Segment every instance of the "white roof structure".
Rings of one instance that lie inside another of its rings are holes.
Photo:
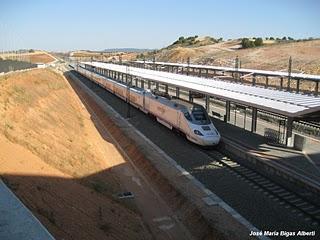
[[[181,63],[161,62],[155,62],[155,64],[160,65],[172,66],[187,67],[198,68],[202,69],[215,70],[230,72],[235,72],[237,71],[242,73],[251,74],[256,74],[273,76],[284,77],[289,77],[289,72],[275,71],[260,70],[254,69],[238,68],[238,69],[230,67],[213,66],[209,65],[203,65],[191,64]],[[291,73],[291,78],[298,79],[305,79],[317,81],[320,81],[320,75],[316,75],[297,73]],[[153,62],[151,61],[136,61],[134,62],[140,63],[153,64]]]
[[[270,89],[254,86],[250,86],[238,83],[227,82],[216,78],[212,79],[212,78],[209,79],[191,76],[182,75],[173,73],[163,72],[120,65],[97,62],[82,62],[85,64],[104,69],[106,69],[128,74],[145,79],[182,88],[216,97],[234,102],[238,104],[242,104],[248,106],[255,107],[259,109],[291,117],[296,117],[307,114],[320,111],[320,97],[306,95]]]

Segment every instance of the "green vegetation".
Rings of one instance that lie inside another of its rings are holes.
[[[258,47],[263,45],[263,39],[259,37],[260,38],[257,38],[253,37],[252,39],[254,40],[251,40],[247,38],[243,38],[241,41],[242,48],[249,48]]]
[[[251,48],[260,46],[264,45],[263,40],[264,39],[260,38],[252,37],[251,39],[247,38],[242,38],[241,41],[242,48]],[[315,40],[312,38],[300,39],[296,40],[293,38],[289,36],[284,36],[282,37],[266,37],[265,40],[268,40],[275,41],[275,43],[282,43],[295,42],[306,41]]]
[[[261,46],[263,45],[263,39],[261,38],[252,38],[255,40],[251,40],[247,38],[243,38],[241,41],[242,48],[249,48]]]
[[[177,45],[177,44],[186,46],[190,45],[194,45],[196,43],[200,41],[196,40],[199,37],[196,35],[194,36],[192,36],[187,38],[183,37],[184,36],[178,37],[180,38],[171,45]]]
[[[217,43],[223,41],[223,38],[215,39],[217,38],[209,37],[204,37],[204,38],[200,40],[197,34],[194,36],[186,37],[182,36],[177,39],[174,43],[167,47],[169,48],[178,47],[178,46],[182,47],[186,47],[203,46]]]
[[[263,44],[263,39],[261,38],[256,38],[254,42],[254,45],[257,46],[262,46]]]

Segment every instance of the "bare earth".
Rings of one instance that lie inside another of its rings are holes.
[[[216,65],[227,66],[234,66],[234,60],[238,55],[240,59],[242,67],[249,68],[269,70],[288,70],[288,58],[292,55],[293,63],[293,71],[302,72],[312,74],[320,74],[320,40],[274,44],[266,44],[265,46],[247,49],[239,49],[240,45],[240,41],[233,40],[200,47],[180,47],[168,50],[162,50],[156,55],[156,59],[160,61],[179,62],[187,62],[187,58],[190,57],[192,63],[196,63]]]
[[[0,59],[9,59],[21,61],[26,61],[32,63],[49,63],[54,61],[56,59],[49,54],[49,53],[41,51],[36,51],[32,53],[15,54],[11,53],[4,54],[0,54]]]
[[[30,55],[29,58],[30,62],[33,63],[47,63],[51,62],[55,60],[52,56],[46,53],[40,53],[42,54]]]
[[[123,165],[125,161],[113,145],[106,137],[102,137],[91,120],[91,116],[82,105],[66,80],[59,74],[51,70],[43,69],[37,69],[28,72],[8,75],[0,78],[0,173],[2,177],[16,194],[57,239],[150,239],[151,235],[145,226],[133,202],[125,206],[111,195],[126,189],[121,184],[114,170]]]
[[[131,52],[133,53],[116,52],[112,53],[106,52],[103,53],[99,52],[79,51],[75,51],[70,54],[70,57],[74,59],[78,59],[80,61],[91,60],[91,58],[102,61],[119,61],[119,56],[121,55],[123,61],[130,60],[128,61],[134,60],[138,54],[139,53]]]

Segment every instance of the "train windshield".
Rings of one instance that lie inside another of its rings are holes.
[[[194,106],[192,110],[192,121],[194,124],[203,125],[210,124],[211,122],[208,115],[206,111],[203,107],[199,106]]]

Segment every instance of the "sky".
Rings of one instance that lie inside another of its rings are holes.
[[[85,49],[92,50],[101,50],[109,48],[121,48],[125,47],[140,48],[161,48],[173,43],[179,36],[210,36],[225,39],[247,37],[277,37],[288,36],[297,38],[320,37],[320,1],[315,0],[179,0],[64,0],[0,0],[0,51],[23,49],[41,49],[51,51],[64,51]]]

